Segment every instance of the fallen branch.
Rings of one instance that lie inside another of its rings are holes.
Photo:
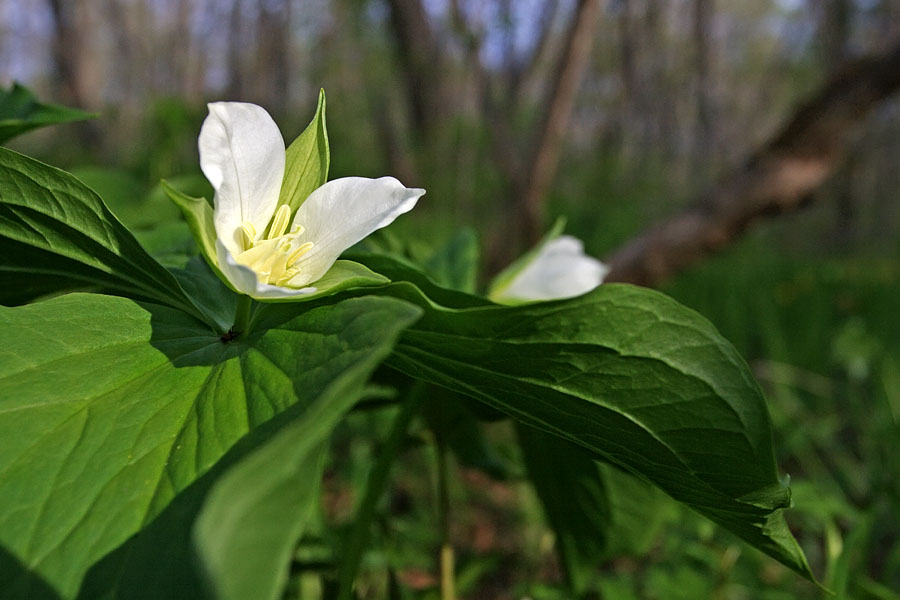
[[[667,221],[656,226],[613,252],[606,261],[612,268],[606,280],[653,286],[733,242],[759,218],[781,214],[795,210],[811,199],[811,195],[836,169],[847,149],[849,135],[876,105],[900,89],[900,43],[886,54],[856,60],[843,67],[808,103],[801,107],[783,130],[754,154],[741,168],[724,177],[691,207]]]

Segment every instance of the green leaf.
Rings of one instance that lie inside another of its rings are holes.
[[[0,597],[26,597],[38,580],[64,598],[73,598],[87,570],[152,521],[179,494],[215,465],[240,439],[290,408],[294,416],[308,408],[331,383],[366,364],[371,369],[390,349],[400,330],[417,317],[419,309],[390,298],[356,298],[299,312],[296,307],[272,307],[260,317],[254,332],[227,343],[179,310],[110,296],[72,294],[24,307],[0,308],[0,329],[4,342],[0,358],[0,548],[0,573],[8,573]],[[134,597],[140,589],[126,589],[127,554],[108,558],[115,568],[103,569],[122,597]],[[134,580],[145,586],[157,564],[143,564],[144,576]],[[162,535],[156,551],[166,551]]]
[[[10,139],[34,129],[51,125],[93,118],[97,115],[79,110],[52,104],[38,102],[33,92],[15,82],[8,90],[0,89],[0,143],[4,143]]]
[[[745,362],[705,319],[660,293],[625,285],[605,285],[580,298],[515,307],[495,306],[457,310],[438,307],[409,284],[394,284],[383,291],[420,304],[427,310],[422,320],[404,334],[389,364],[409,375],[467,394],[527,424],[589,449],[598,457],[639,476],[805,576],[812,578],[806,560],[784,521],[782,509],[790,505],[790,490],[778,477],[772,447],[772,428],[764,399]]]
[[[211,319],[216,323],[219,331],[226,331],[230,329],[234,322],[240,296],[233,292],[202,258],[195,256],[188,260],[182,268],[172,268],[172,273],[195,304]]]
[[[27,301],[39,294],[89,288],[108,290],[128,297],[159,302],[182,310],[201,319],[205,318],[185,294],[173,276],[143,250],[135,239],[110,212],[96,194],[70,174],[4,148],[0,148],[0,253],[5,258],[0,266],[0,304],[11,304]]]
[[[262,590],[274,591],[284,582],[282,573],[292,557],[283,554],[284,545],[294,546],[308,519],[309,501],[316,500],[321,472],[318,459],[320,447],[315,445],[329,436],[335,423],[363,393],[361,387],[373,364],[384,356],[377,351],[369,361],[357,361],[358,368],[349,370],[335,379],[298,418],[288,410],[253,430],[233,447],[207,472],[176,497],[146,528],[93,566],[86,576],[78,597],[85,600],[120,598],[124,600],[218,597],[246,585],[260,585],[256,593],[244,597],[262,597]],[[212,514],[227,520],[253,522],[254,528],[228,529],[198,536],[197,517]],[[235,564],[229,551],[250,543],[254,543],[253,553],[237,553],[241,563]],[[206,547],[211,537],[217,537],[226,547]],[[245,568],[252,561],[254,570]],[[220,499],[212,503],[213,493]]]
[[[517,430],[524,462],[548,520],[556,535],[556,545],[560,560],[574,593],[579,596],[587,592],[590,581],[596,578],[597,570],[603,560],[620,555],[641,555],[648,551],[668,514],[664,497],[652,486],[609,465],[597,462],[585,449],[530,427],[519,426]]]
[[[438,284],[444,287],[468,293],[474,293],[476,288],[478,273],[479,254],[478,239],[476,234],[471,228],[466,228],[459,231],[433,253],[428,259],[425,265],[426,270]]]
[[[403,281],[411,283],[425,295],[413,296],[435,307],[462,308],[496,306],[488,300],[441,286],[428,276],[422,273],[411,263],[397,257],[371,253],[354,252],[343,255],[348,258],[364,265],[370,269],[385,276],[392,281]]]
[[[285,174],[279,198],[279,205],[288,204],[293,214],[312,192],[327,181],[330,158],[330,154],[325,115],[326,104],[324,90],[320,90],[316,112],[311,122],[286,150]]]

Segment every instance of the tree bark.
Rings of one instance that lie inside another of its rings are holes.
[[[798,110],[780,134],[760,149],[738,170],[724,177],[691,207],[673,218],[651,229],[612,253],[606,260],[611,269],[606,281],[626,282],[650,286],[655,285],[732,242],[760,218],[785,213],[799,208],[836,168],[848,145],[848,135],[877,104],[900,89],[900,43],[886,54],[860,59],[845,66],[807,103]]]

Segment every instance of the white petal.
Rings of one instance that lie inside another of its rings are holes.
[[[315,246],[296,263],[301,272],[290,281],[293,286],[305,285],[322,277],[344,250],[355,244],[373,232],[393,222],[396,217],[412,209],[426,190],[415,188],[405,188],[396,178],[386,177],[375,179],[349,177],[331,181],[316,189],[298,209],[293,222],[294,227],[300,224],[304,229],[297,239],[297,245],[310,241]]]
[[[530,301],[560,299],[578,296],[592,290],[601,284],[609,269],[606,265],[594,258],[584,254],[582,241],[570,236],[561,236],[546,243],[536,258],[517,274],[506,288],[497,295],[497,300],[507,300]]]
[[[237,263],[229,250],[223,245],[221,241],[217,239],[216,246],[219,268],[236,290],[257,299],[269,299],[284,298],[309,294],[316,292],[318,288],[312,287],[307,287],[299,289],[288,288],[260,283],[254,271],[246,266]]]
[[[243,249],[240,230],[241,224],[246,221],[252,223],[259,235],[263,234],[275,210],[284,174],[285,160],[284,141],[276,124],[264,109],[254,104],[231,102],[217,102],[208,104],[209,113],[202,126],[198,142],[201,169],[214,188],[214,220],[217,236],[233,254],[237,254]]]

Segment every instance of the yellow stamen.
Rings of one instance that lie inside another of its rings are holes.
[[[271,224],[267,238],[270,239],[274,239],[282,236],[287,229],[290,217],[290,208],[286,203],[278,207]]]
[[[291,211],[289,205],[282,205],[276,210],[264,239],[258,239],[255,226],[250,221],[244,221],[240,227],[244,250],[235,257],[236,262],[254,270],[260,282],[273,285],[290,286],[290,280],[301,273],[301,269],[295,266],[296,262],[314,247],[314,242],[306,242],[293,249],[296,238],[305,230],[300,224],[292,226],[289,233],[285,233],[288,227],[291,216]]]
[[[310,251],[314,246],[313,242],[308,241],[301,245],[296,249],[288,256],[286,261],[287,265],[292,267],[298,259]]]
[[[251,249],[256,241],[257,233],[253,224],[248,221],[244,221],[240,226],[242,234],[243,245],[245,249]]]

